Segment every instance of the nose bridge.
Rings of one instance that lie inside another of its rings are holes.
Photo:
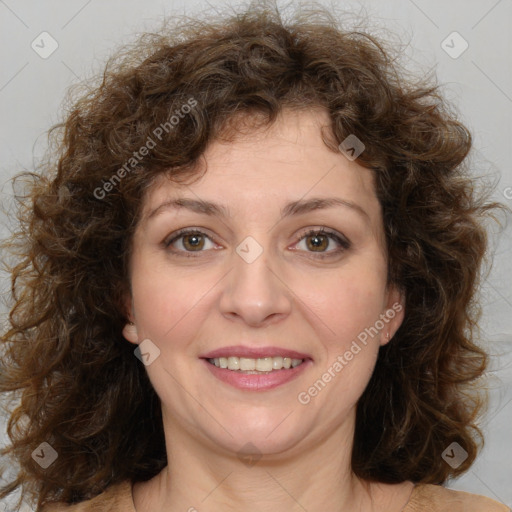
[[[289,313],[291,304],[289,293],[281,280],[276,276],[271,256],[272,251],[262,246],[253,237],[247,237],[237,247],[232,256],[232,270],[229,274],[227,285],[223,291],[221,302],[221,310],[224,315],[239,317],[249,324],[256,325],[263,323],[271,318],[281,317]]]

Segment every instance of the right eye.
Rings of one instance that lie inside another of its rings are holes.
[[[197,229],[193,229],[185,228],[172,235],[170,239],[166,240],[164,243],[166,248],[175,247],[170,251],[180,256],[182,255],[188,257],[194,256],[196,255],[186,253],[203,252],[208,240],[213,245],[211,238],[205,233]],[[212,247],[206,247],[206,250],[214,248]]]

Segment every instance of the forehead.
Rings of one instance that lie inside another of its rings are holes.
[[[249,118],[239,119],[236,125],[241,127],[239,131],[232,127],[228,138],[220,137],[209,145],[198,165],[206,167],[206,171],[200,179],[190,184],[179,184],[168,179],[163,175],[159,175],[146,194],[143,207],[143,218],[147,217],[160,204],[173,198],[183,197],[208,200],[214,198],[219,202],[229,206],[231,213],[240,213],[244,210],[267,209],[291,201],[310,197],[333,196],[356,203],[378,222],[380,215],[380,207],[375,192],[373,171],[349,160],[339,151],[334,151],[326,145],[324,138],[331,136],[329,114],[323,109],[318,108],[305,111],[284,110],[273,124],[253,128]]]

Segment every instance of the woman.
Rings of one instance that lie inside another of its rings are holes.
[[[382,44],[366,34],[342,31],[327,14],[286,23],[270,9],[252,7],[243,14],[208,23],[192,22],[157,36],[147,36],[107,67],[102,84],[76,103],[64,126],[58,160],[35,180],[21,215],[22,228],[9,245],[23,256],[13,271],[14,299],[0,388],[4,392],[21,391],[22,404],[11,413],[8,449],[22,469],[2,497],[21,485],[43,511],[76,510],[148,512],[338,510],[399,512],[455,510],[506,511],[507,507],[484,497],[446,489],[439,484],[466,471],[475,459],[480,439],[477,421],[482,402],[477,384],[486,367],[486,353],[472,341],[477,315],[472,305],[487,241],[482,219],[497,206],[475,193],[463,162],[471,146],[470,132],[452,116],[432,83],[406,81]]]

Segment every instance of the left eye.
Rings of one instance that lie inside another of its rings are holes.
[[[320,257],[324,253],[331,253],[350,248],[350,243],[335,233],[327,231],[323,229],[316,230],[311,230],[304,234],[302,236],[297,246],[299,247],[301,243],[305,244],[306,250],[307,252],[320,253]],[[339,247],[328,251],[329,246],[331,241],[334,241]]]

